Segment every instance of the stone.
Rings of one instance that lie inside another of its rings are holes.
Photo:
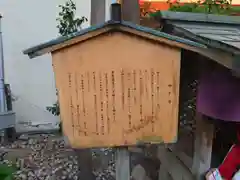
[[[66,176],[62,176],[61,179],[64,180],[68,178]]]
[[[70,147],[65,145],[64,138],[62,137],[54,137],[57,135],[21,135],[20,139],[11,144],[2,146],[1,150],[6,148],[13,149],[18,153],[18,149],[23,150],[29,151],[24,157],[16,156],[18,159],[19,168],[21,166],[20,170],[14,174],[16,180],[33,180],[37,179],[42,180],[57,180],[64,179],[79,180],[78,159],[74,152]],[[94,167],[94,173],[99,180],[115,180],[115,172],[114,153],[114,149],[110,148],[103,148],[101,149],[94,149],[92,155],[97,159],[103,159],[102,163],[104,164],[104,167]],[[0,162],[0,163],[9,164],[14,164],[7,160]],[[101,166],[101,162],[99,165]],[[98,169],[98,171],[95,170]]]
[[[146,178],[146,172],[144,168],[140,165],[136,165],[133,169],[131,175],[132,179],[135,180],[145,180]]]
[[[24,134],[20,136],[19,136],[18,140],[28,140],[29,139],[28,135]]]
[[[21,180],[27,180],[27,175],[25,174],[20,174],[19,176]]]

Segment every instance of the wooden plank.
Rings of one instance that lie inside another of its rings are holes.
[[[172,147],[168,149],[174,154],[174,157],[175,155],[178,159],[179,157],[180,162],[181,160],[183,164],[190,169],[192,168],[193,160],[192,158],[183,152],[175,150],[173,146],[173,149]]]
[[[238,54],[234,56],[233,61],[233,67],[232,71],[233,75],[239,78],[240,78],[240,64],[239,60],[240,58],[240,54]]]
[[[91,32],[84,34],[81,35],[74,38],[72,38],[62,43],[50,46],[50,47],[45,48],[41,48],[41,49],[34,52],[28,54],[30,58],[32,58],[43,55],[44,54],[60,50],[62,50],[62,48],[65,48],[75,44],[89,39],[95,37],[99,35],[107,32],[111,29],[113,28],[109,27],[103,27],[105,28],[95,30]]]
[[[136,153],[143,154],[144,152],[145,151],[141,148],[139,147],[128,147],[128,151],[132,153]]]
[[[139,143],[174,143],[177,137],[178,119],[178,106],[180,66],[180,50],[153,43],[121,33],[115,33],[110,36],[104,35],[81,44],[76,45],[64,50],[53,53],[53,59],[57,88],[59,92],[59,97],[61,109],[61,116],[63,123],[65,133],[68,137],[71,145],[76,148],[104,147],[111,146],[135,145]],[[117,51],[105,51],[114,47]],[[132,46],[135,50],[130,51]],[[161,62],[158,57],[162,58]]]
[[[128,150],[126,149],[128,148],[118,148],[116,152],[116,180],[130,180],[130,154]]]
[[[181,179],[188,180],[192,180],[194,179],[192,175],[191,170],[182,163],[179,159],[174,156],[174,153],[170,152],[167,148],[163,146],[159,146],[158,153],[158,157],[161,163],[161,168],[163,167],[170,175],[171,176],[173,180],[177,180]]]
[[[196,130],[195,137],[194,154],[192,170],[196,180],[199,180],[203,178],[205,173],[210,169],[211,165],[211,164],[212,144],[214,132],[214,126],[211,121],[208,120],[206,116],[202,115],[201,113],[197,113],[196,118]]]
[[[163,166],[161,166],[159,171],[158,180],[172,180],[172,178],[169,173],[167,169]]]
[[[92,157],[91,150],[89,149],[75,149],[75,152],[77,156],[78,160],[78,164],[79,172],[80,172],[78,176],[79,178],[80,179],[95,180],[96,178],[94,174],[93,174]]]
[[[128,21],[133,23],[136,24],[140,24],[140,11],[139,0],[121,0],[122,7],[122,11],[123,17],[122,17],[124,21]]]

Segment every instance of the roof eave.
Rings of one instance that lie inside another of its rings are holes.
[[[109,24],[113,25],[119,23],[117,22],[109,21],[107,22],[99,25],[93,26],[89,28],[84,29],[66,36],[62,36],[44,43],[34,46],[23,51],[23,54],[25,54],[29,56],[29,58],[33,58],[45,54],[43,53],[48,53],[51,51],[45,52],[44,51],[44,50],[53,46],[63,43],[72,39],[76,37],[81,36],[94,31],[100,29]]]
[[[240,49],[237,48],[215,40],[203,37],[192,33],[188,31],[183,28],[176,26],[175,27],[173,23],[172,25],[174,26],[175,30],[181,33],[182,33],[191,40],[194,41],[198,42],[212,48],[218,49],[234,54],[238,54],[240,53]]]
[[[182,12],[168,11],[161,11],[161,13],[159,19],[166,20],[186,22],[190,22],[207,23],[211,23],[216,24],[214,23],[220,24],[239,25],[240,23],[240,18],[237,16],[233,16],[219,15],[203,13]]]
[[[103,29],[106,29],[105,32],[112,30],[124,31],[128,31],[127,29],[133,29],[139,32],[149,34],[160,38],[164,38],[168,40],[194,47],[201,48],[206,48],[206,46],[196,42],[175,36],[149,28],[133,24],[129,22],[119,22],[109,21],[105,23],[100,25],[91,27],[72,34],[68,36],[62,37],[49,41],[49,42],[38,45],[23,51],[23,53],[28,55],[31,58],[38,56],[57,50],[67,46],[60,46],[60,44],[62,44],[82,36],[86,36],[96,31],[100,31],[99,34],[104,33],[99,30]],[[121,28],[122,27],[126,27],[125,29]]]

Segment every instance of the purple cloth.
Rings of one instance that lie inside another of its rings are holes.
[[[227,69],[222,67],[218,67],[213,70],[209,70],[203,73],[199,83],[197,99],[197,110],[202,113],[213,118],[218,119],[229,121],[233,121],[240,122],[240,78],[237,78],[232,75],[231,71]]]

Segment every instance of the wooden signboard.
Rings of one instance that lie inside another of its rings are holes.
[[[61,118],[63,122],[63,129],[73,147],[81,148],[96,147],[108,147],[130,145],[134,145],[138,143],[168,143],[176,141],[178,124],[179,75],[180,73],[180,53],[178,49],[174,49],[163,45],[155,44],[151,42],[127,35],[116,33],[113,35],[104,35],[70,47],[61,50],[53,53],[53,62],[56,79],[56,83],[59,95],[61,114]]]

